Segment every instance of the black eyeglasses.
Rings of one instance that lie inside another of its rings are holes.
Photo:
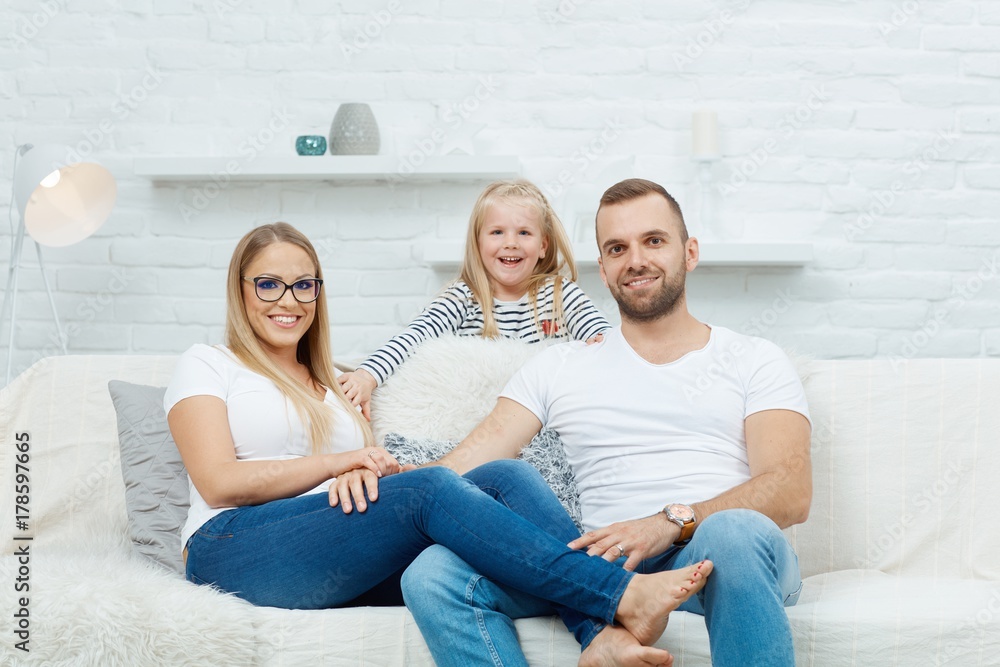
[[[324,281],[320,279],[311,278],[298,280],[292,284],[288,284],[276,278],[263,276],[253,278],[243,277],[244,280],[254,283],[256,296],[261,300],[267,302],[275,302],[280,300],[284,295],[290,289],[295,300],[301,303],[310,303],[316,301],[319,296],[321,287]]]

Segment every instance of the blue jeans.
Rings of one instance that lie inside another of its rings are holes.
[[[782,607],[796,604],[801,587],[797,557],[778,527],[766,516],[750,510],[736,509],[712,514],[702,522],[690,543],[685,548],[675,548],[641,563],[636,571],[646,573],[682,568],[705,559],[713,560],[714,569],[702,591],[679,608],[705,616],[714,666],[742,665],[795,666],[790,624]],[[480,665],[527,666],[512,619],[558,613],[584,647],[604,626],[598,621],[571,614],[539,598],[496,583],[442,546],[434,546],[422,553],[403,575],[403,595],[439,667]]]
[[[567,548],[565,542],[546,533],[489,495],[516,498],[527,508],[553,503],[572,525],[539,474],[527,463],[507,460],[486,464],[475,475],[489,483],[486,494],[471,481],[441,467],[425,468],[386,477],[379,481],[379,499],[364,512],[345,514],[340,507],[330,507],[327,494],[313,494],[229,510],[210,519],[188,541],[187,578],[194,583],[213,585],[257,605],[296,609],[315,609],[343,606],[390,583],[421,552],[435,542],[443,545],[495,581],[536,594],[610,623],[632,574]]]

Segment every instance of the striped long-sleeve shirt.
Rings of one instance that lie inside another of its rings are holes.
[[[532,306],[527,295],[516,302],[493,301],[493,312],[501,336],[534,344],[543,340],[564,339],[586,340],[610,328],[609,323],[579,286],[563,278],[562,289],[563,319],[566,327],[552,331],[554,320],[554,287],[551,281],[540,289],[537,298],[538,318],[543,330],[537,326]],[[482,308],[474,298],[471,289],[462,281],[458,281],[428,305],[420,315],[416,317],[404,331],[387,342],[360,365],[374,377],[380,386],[425,340],[448,334],[467,336],[483,335],[484,319]]]

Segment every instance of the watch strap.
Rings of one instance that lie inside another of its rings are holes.
[[[688,543],[691,539],[695,530],[696,522],[696,517],[686,522],[683,522],[680,526],[681,530],[680,537],[675,543],[680,545]]]

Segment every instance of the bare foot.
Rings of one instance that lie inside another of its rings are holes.
[[[641,645],[636,638],[623,628],[606,626],[591,642],[581,655],[577,667],[673,667],[673,656],[666,650]]]
[[[713,568],[712,561],[706,560],[685,568],[648,575],[637,575],[632,578],[621,599],[615,618],[627,630],[643,645],[649,646],[659,639],[666,627],[669,613],[675,610],[684,602],[704,587],[706,580]]]

